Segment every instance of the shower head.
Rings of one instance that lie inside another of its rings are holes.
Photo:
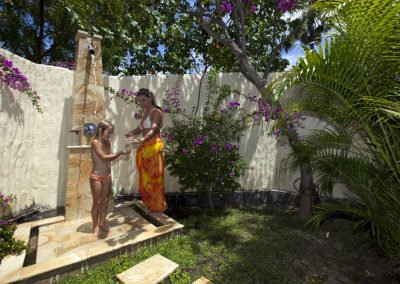
[[[91,43],[90,42],[88,46],[89,54],[93,55],[95,52],[95,51]]]

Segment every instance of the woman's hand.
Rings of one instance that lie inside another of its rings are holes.
[[[129,149],[121,151],[122,155],[128,155],[132,152],[130,151],[132,150]]]

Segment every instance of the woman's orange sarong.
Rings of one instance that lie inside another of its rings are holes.
[[[139,190],[142,200],[151,212],[163,212],[167,209],[167,205],[165,197],[164,182],[164,170],[163,157],[162,153],[164,145],[160,137],[154,137],[140,146],[137,150],[136,155],[136,164],[139,175]]]

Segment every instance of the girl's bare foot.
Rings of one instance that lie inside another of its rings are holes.
[[[93,228],[93,236],[98,237],[100,228],[97,226]]]

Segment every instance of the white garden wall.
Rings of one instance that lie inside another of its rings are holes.
[[[38,113],[31,104],[30,99],[25,95],[12,90],[0,81],[1,100],[0,107],[0,128],[1,132],[0,147],[0,193],[13,194],[17,197],[13,210],[17,211],[35,203],[46,208],[54,208],[64,206],[68,159],[68,151],[65,146],[71,145],[72,136],[70,132],[71,126],[73,83],[73,71],[58,67],[35,64],[0,48],[0,53],[12,60],[14,64],[28,79],[41,98],[40,104],[43,110],[42,114]],[[299,175],[282,174],[279,169],[280,162],[290,150],[285,139],[277,140],[268,134],[265,123],[254,123],[247,132],[240,145],[241,152],[251,169],[241,179],[242,184],[247,190],[268,189],[276,189],[293,191],[293,182]],[[189,111],[196,105],[200,90],[200,107],[204,102],[207,91],[207,78],[204,79],[200,89],[199,83],[201,76],[196,74],[180,76],[155,75],[122,77],[104,76],[104,85],[118,90],[125,88],[136,90],[143,87],[150,88],[155,94],[157,101],[160,105],[166,90],[172,88],[179,81],[182,96],[180,105]],[[121,99],[110,100],[110,94],[105,91],[107,119],[115,124],[115,132],[112,143],[115,152],[124,147],[123,134],[137,125],[137,121],[132,118],[132,114],[138,109],[133,105],[126,105]],[[123,158],[113,162],[112,171],[115,191],[123,191],[127,193],[136,193],[137,178],[134,163],[134,154],[129,158]],[[258,90],[239,73],[219,74],[218,84],[227,84],[245,94],[259,96]],[[179,187],[176,178],[170,176],[166,173],[166,192],[178,191]],[[308,119],[305,124],[322,127],[321,122]],[[167,114],[164,125],[168,125],[170,121]]]

